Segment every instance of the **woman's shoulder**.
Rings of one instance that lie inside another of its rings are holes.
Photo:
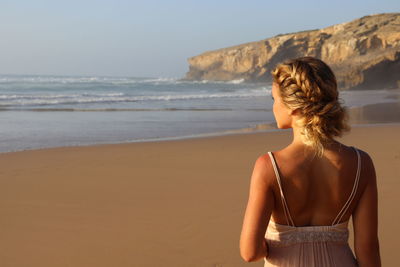
[[[364,184],[371,183],[376,183],[376,173],[372,157],[365,151],[362,150],[357,148],[357,151],[358,149],[360,155],[361,161],[360,179],[364,180]]]
[[[270,151],[267,152],[258,156],[255,162],[254,166],[254,170],[257,170],[266,174],[271,172],[272,169],[273,171],[273,166],[271,158],[269,155]]]
[[[360,158],[361,170],[361,175],[365,174],[364,175],[364,176],[373,173],[371,172],[375,173],[373,160],[369,153],[357,147],[353,146],[351,148],[357,150],[359,154]]]
[[[259,155],[255,161],[253,169],[253,172],[252,176],[254,177],[258,177],[259,182],[267,183],[267,184],[271,185],[275,184],[275,173],[273,164],[272,160],[273,160],[269,154],[270,152],[273,153],[272,151],[267,151],[266,153]]]
[[[357,148],[355,148],[359,151],[362,163],[364,163],[366,167],[367,166],[373,165],[373,161],[371,156],[365,151],[361,149]]]

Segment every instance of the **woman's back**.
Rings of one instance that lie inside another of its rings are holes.
[[[341,151],[337,151],[332,147],[331,151],[326,151],[327,157],[312,159],[303,153],[302,157],[292,158],[293,164],[287,163],[287,177],[283,178],[275,158],[271,152],[268,153],[276,178],[279,195],[282,210],[275,209],[277,214],[282,213],[286,223],[278,223],[276,219],[270,221],[265,237],[269,247],[269,257],[265,259],[265,266],[356,266],[356,260],[348,245],[348,219],[342,219],[348,213],[349,208],[353,203],[359,187],[361,164],[360,152],[356,149],[346,147],[339,144]],[[346,160],[349,148],[355,155],[355,168],[348,168]],[[287,160],[296,155],[293,151],[285,157],[285,152],[291,151],[290,147],[280,152],[280,157]],[[292,206],[288,204],[288,191],[293,193],[292,199],[296,200]],[[342,200],[345,199],[335,216],[329,216]],[[348,195],[341,191],[341,186],[348,186],[351,190]],[[292,190],[284,190],[284,181]],[[292,213],[289,208],[293,206],[296,213]],[[299,225],[295,223],[295,219],[304,223]],[[340,153],[345,154],[344,159],[340,159]],[[324,190],[326,194],[321,194],[317,190]],[[327,223],[324,222],[330,217],[334,218]],[[349,177],[350,172],[354,177]],[[303,222],[312,222],[306,224]]]
[[[311,152],[307,153],[303,147],[298,147],[290,146],[282,150],[273,153],[280,176],[284,194],[289,207],[290,213],[296,226],[307,226],[330,225],[342,208],[348,199],[353,189],[357,172],[358,159],[356,151],[352,148],[336,142],[333,146],[325,149],[323,157],[317,157]],[[340,222],[347,221],[351,215],[359,200],[366,183],[366,179],[360,179],[360,182],[355,193],[354,197]],[[280,200],[276,202],[276,206],[272,214],[274,221],[281,224],[287,224],[282,203]],[[278,182],[274,188],[275,197],[280,195]],[[367,156],[364,152],[360,151],[360,161]],[[362,172],[362,166],[360,169],[360,178],[368,174]],[[270,168],[273,169],[271,164]]]

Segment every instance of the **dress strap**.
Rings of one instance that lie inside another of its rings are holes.
[[[350,205],[356,194],[359,182],[361,167],[361,158],[358,149],[351,147],[356,151],[357,157],[357,169],[356,176],[353,187],[352,191],[348,199],[338,214],[334,220],[333,219],[332,225],[338,224],[341,220],[344,215],[347,211]]]
[[[280,177],[276,162],[275,161],[273,154],[270,152],[268,152],[268,154],[271,160],[275,174],[279,187],[281,198],[282,204],[283,206],[286,219],[288,225],[295,227],[295,225],[290,214],[288,206],[284,196],[282,186]]]

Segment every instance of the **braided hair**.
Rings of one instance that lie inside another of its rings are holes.
[[[289,60],[277,65],[272,72],[273,82],[277,84],[284,104],[290,109],[294,110],[298,109],[300,114],[300,118],[296,123],[301,128],[302,140],[305,144],[313,148],[319,156],[323,155],[324,146],[332,142],[335,136],[341,136],[343,132],[350,129],[347,123],[348,117],[346,108],[341,105],[338,96],[337,82],[334,74],[328,65],[321,60],[313,57],[303,57]]]

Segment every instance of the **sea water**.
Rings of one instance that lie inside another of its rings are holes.
[[[222,82],[203,81],[199,82],[185,81],[173,78],[100,77],[62,76],[0,75],[0,152],[5,152],[52,147],[114,143],[186,138],[196,136],[231,133],[250,128],[257,129],[259,125],[273,124],[274,120],[272,111],[271,84],[265,83],[245,83],[241,80]],[[347,91],[342,93],[341,97],[346,106],[357,106],[388,101],[388,92],[384,90],[370,90],[368,91]]]

